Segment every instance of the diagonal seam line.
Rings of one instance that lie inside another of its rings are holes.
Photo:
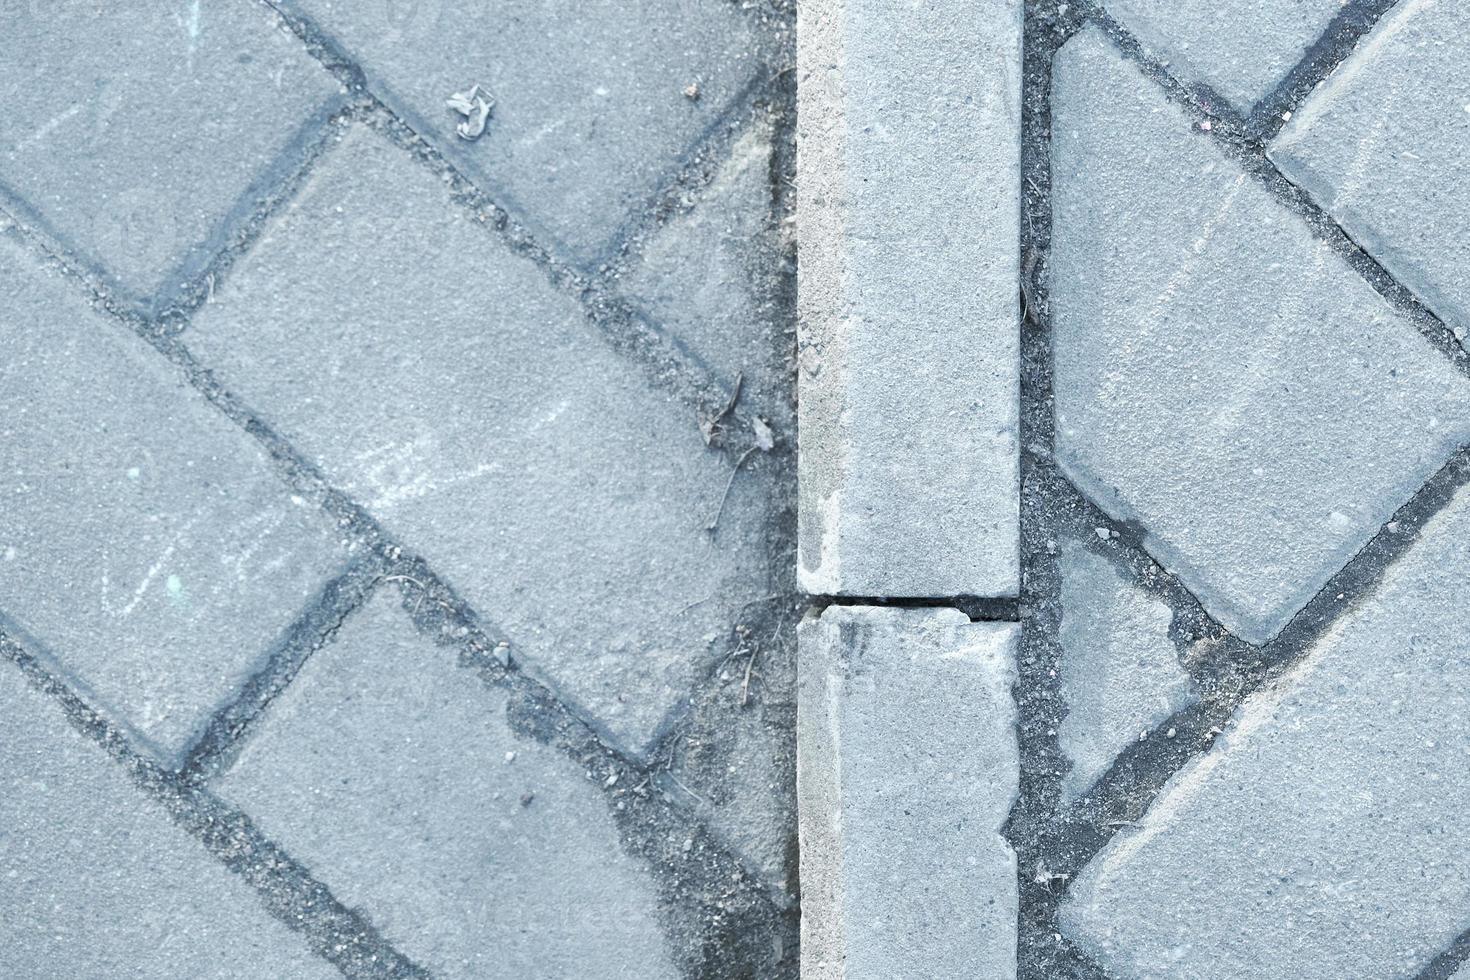
[[[541,243],[525,224],[447,158],[410,120],[370,89],[365,72],[342,45],[309,16],[284,9],[277,0],[258,0],[277,15],[305,46],[308,54],[352,89],[366,110],[382,114],[394,127],[407,134],[425,153],[412,155],[422,164],[440,168],[497,214],[497,229],[513,252],[531,260],[554,286],[566,289],[571,278],[571,292],[578,298],[593,323],[605,334],[613,333],[613,321],[631,318],[647,326],[680,364],[680,374],[693,383],[693,405],[705,413],[718,410],[723,393],[708,366],[618,290],[608,288],[608,279],[585,264],[559,257]],[[700,151],[715,144],[732,117],[749,110],[758,99],[770,94],[777,80],[762,65],[685,152],[687,159],[679,163],[651,199],[657,201],[677,187]],[[628,235],[636,235],[643,227],[632,219],[640,212],[635,207],[616,230],[606,252],[619,256],[628,244]],[[649,351],[638,348],[635,360],[657,385],[668,387]],[[611,337],[610,347],[627,357],[632,351],[623,348],[629,338]],[[750,430],[750,419],[735,411],[742,432]],[[610,294],[615,309],[597,301]],[[686,399],[692,392],[680,391]]]
[[[1313,236],[1327,245],[1398,313],[1410,320],[1420,335],[1463,375],[1470,379],[1470,354],[1459,344],[1450,328],[1415,292],[1399,280],[1306,193],[1286,176],[1267,155],[1264,143],[1235,113],[1206,108],[1191,88],[1183,83],[1161,62],[1148,55],[1139,39],[1090,0],[1085,18],[1103,31],[1116,48],[1162,90],[1169,101],[1186,109],[1198,119],[1216,121],[1204,134],[1226,155],[1270,193],[1277,203],[1302,220]]]
[[[1268,645],[1252,650],[1258,659],[1248,662],[1224,644],[1217,659],[1233,681],[1227,696],[1207,696],[1200,704],[1181,710],[1159,724],[1145,738],[1126,749],[1084,797],[1092,796],[1087,806],[1080,801],[1062,821],[1074,831],[1089,814],[1094,815],[1093,837],[1084,846],[1071,849],[1066,870],[1073,874],[1087,864],[1120,828],[1145,813],[1165,784],[1186,765],[1210,751],[1215,733],[1247,698],[1272,683],[1309,655],[1324,635],[1374,591],[1388,570],[1414,546],[1423,527],[1470,481],[1470,447],[1461,447],[1326,584]],[[1193,676],[1200,666],[1184,664]],[[1174,739],[1165,736],[1169,729],[1177,730]]]
[[[0,628],[0,657],[22,672],[30,685],[56,702],[70,726],[122,768],[139,791],[164,810],[166,818],[191,837],[256,892],[269,913],[306,940],[309,949],[349,975],[391,978],[429,978],[429,972],[393,947],[362,913],[342,903],[300,863],[262,834],[247,815],[201,787],[187,785],[153,761],[137,754],[124,735],[17,641]]]

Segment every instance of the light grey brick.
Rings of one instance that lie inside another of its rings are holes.
[[[896,5],[885,0],[813,0],[799,9],[800,356],[800,567],[802,586],[812,593],[888,596],[1015,595],[1018,581],[1018,298],[1021,5],[1017,0]]]
[[[1351,237],[1443,318],[1463,342],[1470,327],[1470,237],[1470,191],[1463,177],[1470,164],[1470,59],[1462,39],[1470,35],[1470,8],[1461,3],[1408,0],[1389,12],[1356,51],[1309,99],[1268,150],[1272,160],[1341,223]]]
[[[78,286],[37,263],[0,229],[0,317],[5,330],[0,373],[0,619],[25,635],[166,763],[174,763],[207,717],[252,673],[307,600],[344,559],[334,531],[319,513],[294,498],[272,473],[265,451],[189,386],[181,373],[124,326],[104,320],[82,300]]]
[[[66,246],[96,262],[128,295],[145,299],[175,278],[201,269],[221,243],[226,217],[272,185],[300,142],[299,129],[325,116],[325,105],[339,92],[339,86],[259,4],[229,2],[49,3],[15,0],[6,4],[0,40],[0,192],[9,191]]]
[[[1054,240],[1051,274],[1058,458],[1069,475],[1115,518],[1141,522],[1148,550],[1198,596],[1208,611],[1243,639],[1257,644],[1272,637],[1470,435],[1470,384],[1328,246],[1227,157],[1094,29],[1069,41],[1056,62],[1053,138]]]
[[[1199,699],[1168,634],[1173,613],[1165,605],[1124,580],[1106,559],[1090,553],[1081,542],[1065,541],[1062,560],[1061,689],[1069,710],[1059,728],[1060,747],[1073,765],[1063,781],[1063,797],[1076,800],[1106,771],[1119,752],[1174,713]]]
[[[0,905],[0,975],[10,978],[102,978],[246,980],[262,977],[310,980],[339,976],[336,970],[310,954],[303,940],[270,915],[251,890],[172,823],[163,809],[137,791],[124,772],[68,725],[59,707],[29,686],[14,663],[0,660]]]
[[[1186,84],[1207,84],[1245,115],[1282,82],[1324,32],[1344,6],[1343,0],[1239,0],[1224,5],[1206,0],[1106,0],[1107,11],[1140,39],[1146,50]]]
[[[795,441],[793,387],[788,374],[794,350],[794,338],[779,296],[780,240],[772,224],[773,198],[770,181],[772,127],[763,119],[736,140],[726,161],[689,211],[679,215],[652,235],[642,248],[639,262],[626,276],[622,291],[710,367],[723,384],[732,387],[738,375],[742,380],[741,406],[766,419],[783,440]]]
[[[348,493],[445,576],[484,617],[507,633],[516,656],[577,703],[634,752],[645,751],[668,715],[727,646],[731,627],[745,602],[766,595],[766,462],[754,459],[733,486],[716,535],[703,530],[726,487],[730,463],[704,445],[694,411],[651,385],[642,369],[614,352],[573,298],[555,289],[542,272],[453,203],[439,178],[375,132],[353,127],[198,316],[184,339],[222,379]]]
[[[1209,752],[1173,777],[1136,829],[1124,828],[1079,876],[1062,911],[1063,927],[1115,975],[1143,978],[1264,978],[1413,977],[1470,923],[1470,780],[1464,762],[1470,751],[1470,661],[1464,654],[1470,625],[1470,590],[1456,570],[1470,562],[1470,491],[1462,489],[1372,593],[1324,636],[1286,676],[1245,703]]]
[[[436,975],[448,978],[672,978],[676,975],[657,924],[656,893],[645,868],[622,852],[606,801],[576,762],[537,742],[516,737],[506,724],[506,694],[487,688],[473,671],[457,667],[455,652],[419,635],[396,600],[383,593],[347,621],[334,641],[310,658],[290,688],[271,705],[259,728],[219,787],[349,905],[360,906],[389,940]]]
[[[677,166],[682,155],[756,77],[760,52],[751,19],[723,0],[305,0],[288,0],[287,5],[310,15],[362,65],[371,89],[402,114],[501,204],[532,225],[551,244],[559,241],[588,262],[603,255],[630,212],[644,205]],[[485,135],[471,143],[456,136],[455,125],[463,118],[446,109],[445,99],[476,84],[486,87],[497,101]],[[683,94],[689,85],[698,85],[697,100]]]
[[[802,978],[953,977],[1016,977],[1017,858],[1000,832],[1019,789],[1016,713],[1011,695],[1018,630],[1014,624],[973,624],[958,610],[834,606],[803,621],[799,630],[798,802],[801,840]]]

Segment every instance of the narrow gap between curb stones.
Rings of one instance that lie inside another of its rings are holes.
[[[955,609],[967,616],[971,622],[1018,622],[1020,618],[1020,600],[1016,598],[965,596],[943,597],[908,597],[813,594],[808,596],[812,608],[819,613],[831,606],[875,606],[899,609]]]
[[[1018,609],[1023,622],[1018,690],[1022,791],[1004,830],[1018,856],[1019,914],[1018,969],[1020,978],[1106,978],[1106,972],[1071,943],[1058,929],[1057,912],[1070,879],[1119,831],[1143,815],[1170,776],[1204,752],[1244,699],[1289,669],[1359,599],[1373,591],[1389,567],[1410,548],[1424,524],[1470,479],[1470,450],[1462,446],[1327,583],[1272,642],[1257,648],[1234,637],[1206,613],[1195,597],[1143,550],[1144,528],[1112,520],[1065,477],[1053,460],[1051,326],[1047,274],[1051,236],[1050,93],[1052,60],[1062,44],[1088,23],[1097,25],[1174,100],[1200,119],[1224,119],[1209,131],[1218,143],[1313,229],[1462,371],[1470,374],[1470,360],[1447,327],[1280,173],[1265,156],[1269,113],[1291,112],[1348,54],[1392,3],[1371,0],[1346,7],[1250,121],[1211,113],[1208,90],[1189,90],[1141,52],[1141,45],[1093,2],[1080,8],[1048,0],[1026,0],[1025,9],[1021,271],[1022,345],[1022,590]],[[1056,736],[1066,708],[1060,694],[1060,576],[1056,555],[1059,532],[1070,532],[1171,611],[1170,636],[1202,697],[1200,703],[1173,715],[1120,755],[1086,795],[1069,809],[1061,807],[1060,780],[1067,767]],[[1470,954],[1469,929],[1423,971],[1417,980],[1446,980]]]

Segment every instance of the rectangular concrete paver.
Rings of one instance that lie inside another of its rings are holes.
[[[1106,10],[1141,40],[1148,53],[1163,62],[1169,71],[1187,85],[1208,85],[1242,114],[1247,114],[1282,82],[1329,26],[1334,16],[1345,6],[1343,0],[1244,0],[1223,4],[1202,0],[1105,0]]]
[[[1211,614],[1243,640],[1259,644],[1271,639],[1470,436],[1470,382],[1344,260],[1223,151],[1098,29],[1088,29],[1069,40],[1056,57],[1054,79],[1052,304],[1057,458],[1073,481],[1114,517],[1142,525],[1145,547],[1192,591]]]
[[[274,473],[264,450],[188,385],[180,372],[123,325],[105,319],[86,305],[79,286],[43,266],[0,230],[0,469],[0,619],[18,630],[166,763],[176,763],[202,724],[260,664],[309,598],[346,559],[329,520],[293,496]]]
[[[813,593],[883,596],[1015,595],[1018,578],[1018,417],[1021,2],[994,0],[896,5],[886,0],[811,0],[800,7],[798,165],[800,177],[799,366],[801,449],[800,573],[803,587]]]
[[[1122,750],[1174,713],[1198,700],[1198,693],[1181,665],[1169,631],[1172,616],[1166,605],[1127,582],[1104,558],[1088,551],[1084,543],[1070,539],[1062,544],[1061,575],[1062,618],[1057,635],[1062,648],[1061,693],[1068,707],[1058,731],[1059,746],[1072,765],[1061,785],[1064,798],[1075,799],[1089,789]]]
[[[160,805],[144,797],[108,757],[69,726],[59,706],[29,686],[16,664],[0,658],[0,976],[22,980],[54,978],[106,978],[230,980],[328,980],[339,972],[309,952],[303,939],[268,914],[257,896],[172,822]]]
[[[370,88],[407,118],[503,206],[535,229],[547,245],[562,244],[584,262],[604,256],[620,226],[661,188],[688,149],[756,75],[762,53],[752,11],[721,0],[288,0],[288,6],[308,14],[363,67]],[[470,143],[454,131],[463,118],[446,109],[445,99],[476,84],[491,95],[495,103],[484,135]]]
[[[1407,0],[1390,11],[1355,51],[1308,100],[1269,148],[1270,158],[1341,223],[1350,236],[1433,309],[1463,342],[1470,328],[1470,240],[1470,191],[1464,179],[1470,160],[1470,50],[1463,41],[1470,33],[1470,8],[1453,0]]]
[[[1211,749],[1172,778],[1137,828],[1124,828],[1078,878],[1062,916],[1064,928],[1116,975],[1143,978],[1334,980],[1345,977],[1413,978],[1470,923],[1470,786],[1463,773],[1470,746],[1470,665],[1464,641],[1470,630],[1470,590],[1457,571],[1470,562],[1470,490],[1462,488],[1372,595],[1323,637],[1292,672],[1245,704]]]
[[[623,853],[604,798],[579,765],[534,741],[518,738],[507,728],[505,693],[487,689],[475,672],[457,667],[454,651],[419,635],[395,596],[381,595],[347,621],[333,642],[309,659],[294,684],[274,703],[220,788],[348,904],[362,907],[388,939],[439,977],[473,980],[598,977],[614,980],[671,980],[677,975],[658,926],[656,892],[645,867]]]
[[[771,125],[763,119],[744,132],[729,150],[729,157],[691,208],[650,233],[639,249],[639,262],[620,282],[621,291],[709,366],[727,390],[741,379],[740,407],[764,419],[783,443],[794,444],[794,398],[789,374],[794,327],[784,315],[778,297],[781,254],[771,212]]]
[[[1015,624],[973,623],[957,610],[833,606],[800,624],[798,784],[803,902],[803,980],[942,977],[1006,978],[1016,976],[1017,879],[1015,857],[1000,832],[1016,797],[1019,777],[1013,687],[1018,628]]]
[[[705,530],[729,481],[730,462],[704,444],[695,411],[653,385],[643,369],[615,352],[574,299],[451,199],[441,180],[377,132],[354,126],[319,164],[306,188],[218,290],[183,338],[221,380],[455,587],[482,617],[508,634],[514,656],[582,706],[630,752],[643,752],[717,656],[727,649],[739,610],[768,591],[764,517],[774,495],[759,488],[769,472],[755,462],[731,488],[715,535]]]
[[[322,119],[341,87],[284,29],[264,4],[245,2],[44,3],[16,0],[0,10],[0,87],[6,106],[0,117],[0,200],[8,190],[63,243],[95,262],[128,295],[144,299],[177,276],[202,269],[222,244],[221,227],[238,205],[247,208],[288,171],[300,129]]]

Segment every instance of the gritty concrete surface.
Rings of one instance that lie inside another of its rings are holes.
[[[783,319],[779,282],[783,269],[773,260],[780,256],[777,208],[769,179],[773,162],[772,130],[768,123],[760,122],[740,134],[699,202],[652,234],[641,248],[636,265],[625,278],[625,291],[713,370],[721,383],[733,389],[739,378],[744,401],[755,406],[775,438],[794,444],[794,387],[789,374],[795,340],[793,325]]]
[[[799,288],[801,453],[800,566],[802,587],[813,593],[864,596],[1012,596],[1017,591],[1019,162],[1021,4],[1015,0],[897,6],[878,0],[811,0],[800,7],[800,122],[801,267]]]
[[[1057,59],[1054,94],[1052,299],[1058,456],[1070,477],[1114,517],[1142,525],[1148,550],[1228,628],[1252,644],[1268,641],[1470,435],[1470,386],[1462,375],[1305,223],[1241,167],[1094,27],[1069,42]]]
[[[99,267],[126,294],[144,303],[204,266],[222,242],[232,219],[300,157],[300,130],[319,121],[341,86],[276,24],[278,18],[263,5],[246,3],[43,4],[19,0],[6,5],[0,40],[0,85],[6,108],[0,120],[0,196],[43,225],[59,243]]]
[[[0,660],[65,720],[54,730],[17,711],[2,718],[40,746],[68,734],[130,793],[98,794],[79,765],[49,778],[31,752],[18,778],[76,795],[75,807],[7,793],[5,826],[44,828],[16,894],[0,886],[5,976],[216,976],[237,967],[269,977],[614,976],[792,980],[799,967],[794,774],[796,567],[794,379],[794,10],[787,0],[661,4],[337,4],[267,0],[59,10],[25,0],[0,13],[0,312],[10,342],[0,353]],[[53,900],[95,840],[94,797],[146,856],[110,841],[88,873],[105,886]],[[470,115],[445,104],[462,92]]]
[[[178,371],[124,327],[98,316],[58,272],[25,253],[12,232],[0,231],[0,314],[7,335],[0,356],[0,524],[0,623],[25,635],[166,763],[177,764],[202,725],[257,668],[304,604],[346,558],[332,524],[277,481],[265,451],[215,412]]]
[[[1470,243],[1463,233],[1470,216],[1470,196],[1462,177],[1470,161],[1470,82],[1465,75],[1465,48],[1456,41],[1470,32],[1470,12],[1461,3],[1400,2],[1291,120],[1269,149],[1270,158],[1339,222],[1349,234],[1442,318],[1462,341],[1470,327]]]
[[[1105,0],[1106,11],[1137,36],[1151,56],[1163,62],[1171,73],[1187,84],[1209,86],[1241,114],[1247,114],[1289,75],[1344,7],[1344,0],[1244,0],[1223,5],[1206,0]]]
[[[1470,560],[1470,490],[1462,489],[1426,527],[1402,561],[1389,570],[1379,589],[1317,642],[1289,674],[1247,702],[1209,751],[1170,781],[1141,823],[1115,837],[1072,888],[1062,923],[1115,974],[1137,977],[1413,977],[1470,923],[1470,871],[1463,844],[1470,832],[1470,784],[1461,776],[1461,762],[1470,750],[1470,666],[1463,653],[1470,612],[1461,578],[1444,573]]]
[[[774,466],[762,455],[732,484],[732,460],[705,445],[696,415],[616,352],[572,297],[556,289],[539,268],[455,205],[444,185],[384,136],[363,126],[347,126],[296,200],[281,213],[184,335],[185,343],[272,426],[308,454],[329,479],[393,531],[412,541],[510,643],[517,657],[581,705],[628,750],[644,755],[696,680],[731,647],[730,625],[744,606],[769,592],[765,532]],[[454,286],[465,268],[477,269],[474,289]],[[705,527],[720,512],[715,534]]]
[[[629,214],[644,206],[689,147],[742,97],[763,67],[763,33],[755,28],[753,6],[713,0],[615,2],[611,0],[479,0],[451,3],[440,0],[283,0],[282,7],[309,17],[316,35],[361,66],[370,89],[426,136],[503,206],[513,210],[552,245],[560,243],[585,262],[605,257]],[[471,143],[454,132],[461,118],[446,109],[445,99],[478,83],[495,99],[485,136]]]
[[[1016,857],[999,833],[1017,793],[1017,751],[1012,697],[1017,626],[971,622],[958,610],[832,606],[803,620],[799,633],[798,785],[803,893],[803,978],[976,976],[1015,977]]]
[[[1063,783],[1063,794],[1072,800],[1083,794],[1111,763],[1119,751],[1198,698],[1189,676],[1181,667],[1169,630],[1173,612],[1162,602],[1152,598],[1124,578],[1107,560],[1088,551],[1084,542],[1071,540],[1063,547],[1060,640],[1063,651],[1062,690],[1069,709],[1059,732],[1059,744],[1072,765]]]
[[[795,726],[796,646],[792,628],[802,609],[792,601],[764,635],[747,629],[712,679],[694,696],[692,707],[668,735],[664,769],[653,777],[660,791],[694,810],[771,888],[777,900],[788,906],[799,894],[796,839],[788,830],[795,825],[795,746],[790,734]]]
[[[455,663],[455,654],[419,634],[397,601],[382,595],[357,612],[271,707],[232,769],[218,782],[221,795],[257,816],[264,830],[312,867],[335,894],[366,908],[392,942],[436,974],[448,978],[590,976],[655,979],[676,976],[658,924],[654,883],[638,863],[620,853],[615,826],[595,787],[575,764],[535,741],[517,737],[506,724],[507,695],[488,690]]]
[[[173,980],[180,977],[244,980],[264,976],[321,980],[339,975],[325,962],[313,958],[303,940],[270,917],[252,891],[212,859],[200,844],[172,824],[165,810],[144,797],[107,755],[72,729],[58,706],[28,684],[15,663],[0,662],[0,882],[0,974],[14,978],[84,977],[135,977],[141,980]]]

